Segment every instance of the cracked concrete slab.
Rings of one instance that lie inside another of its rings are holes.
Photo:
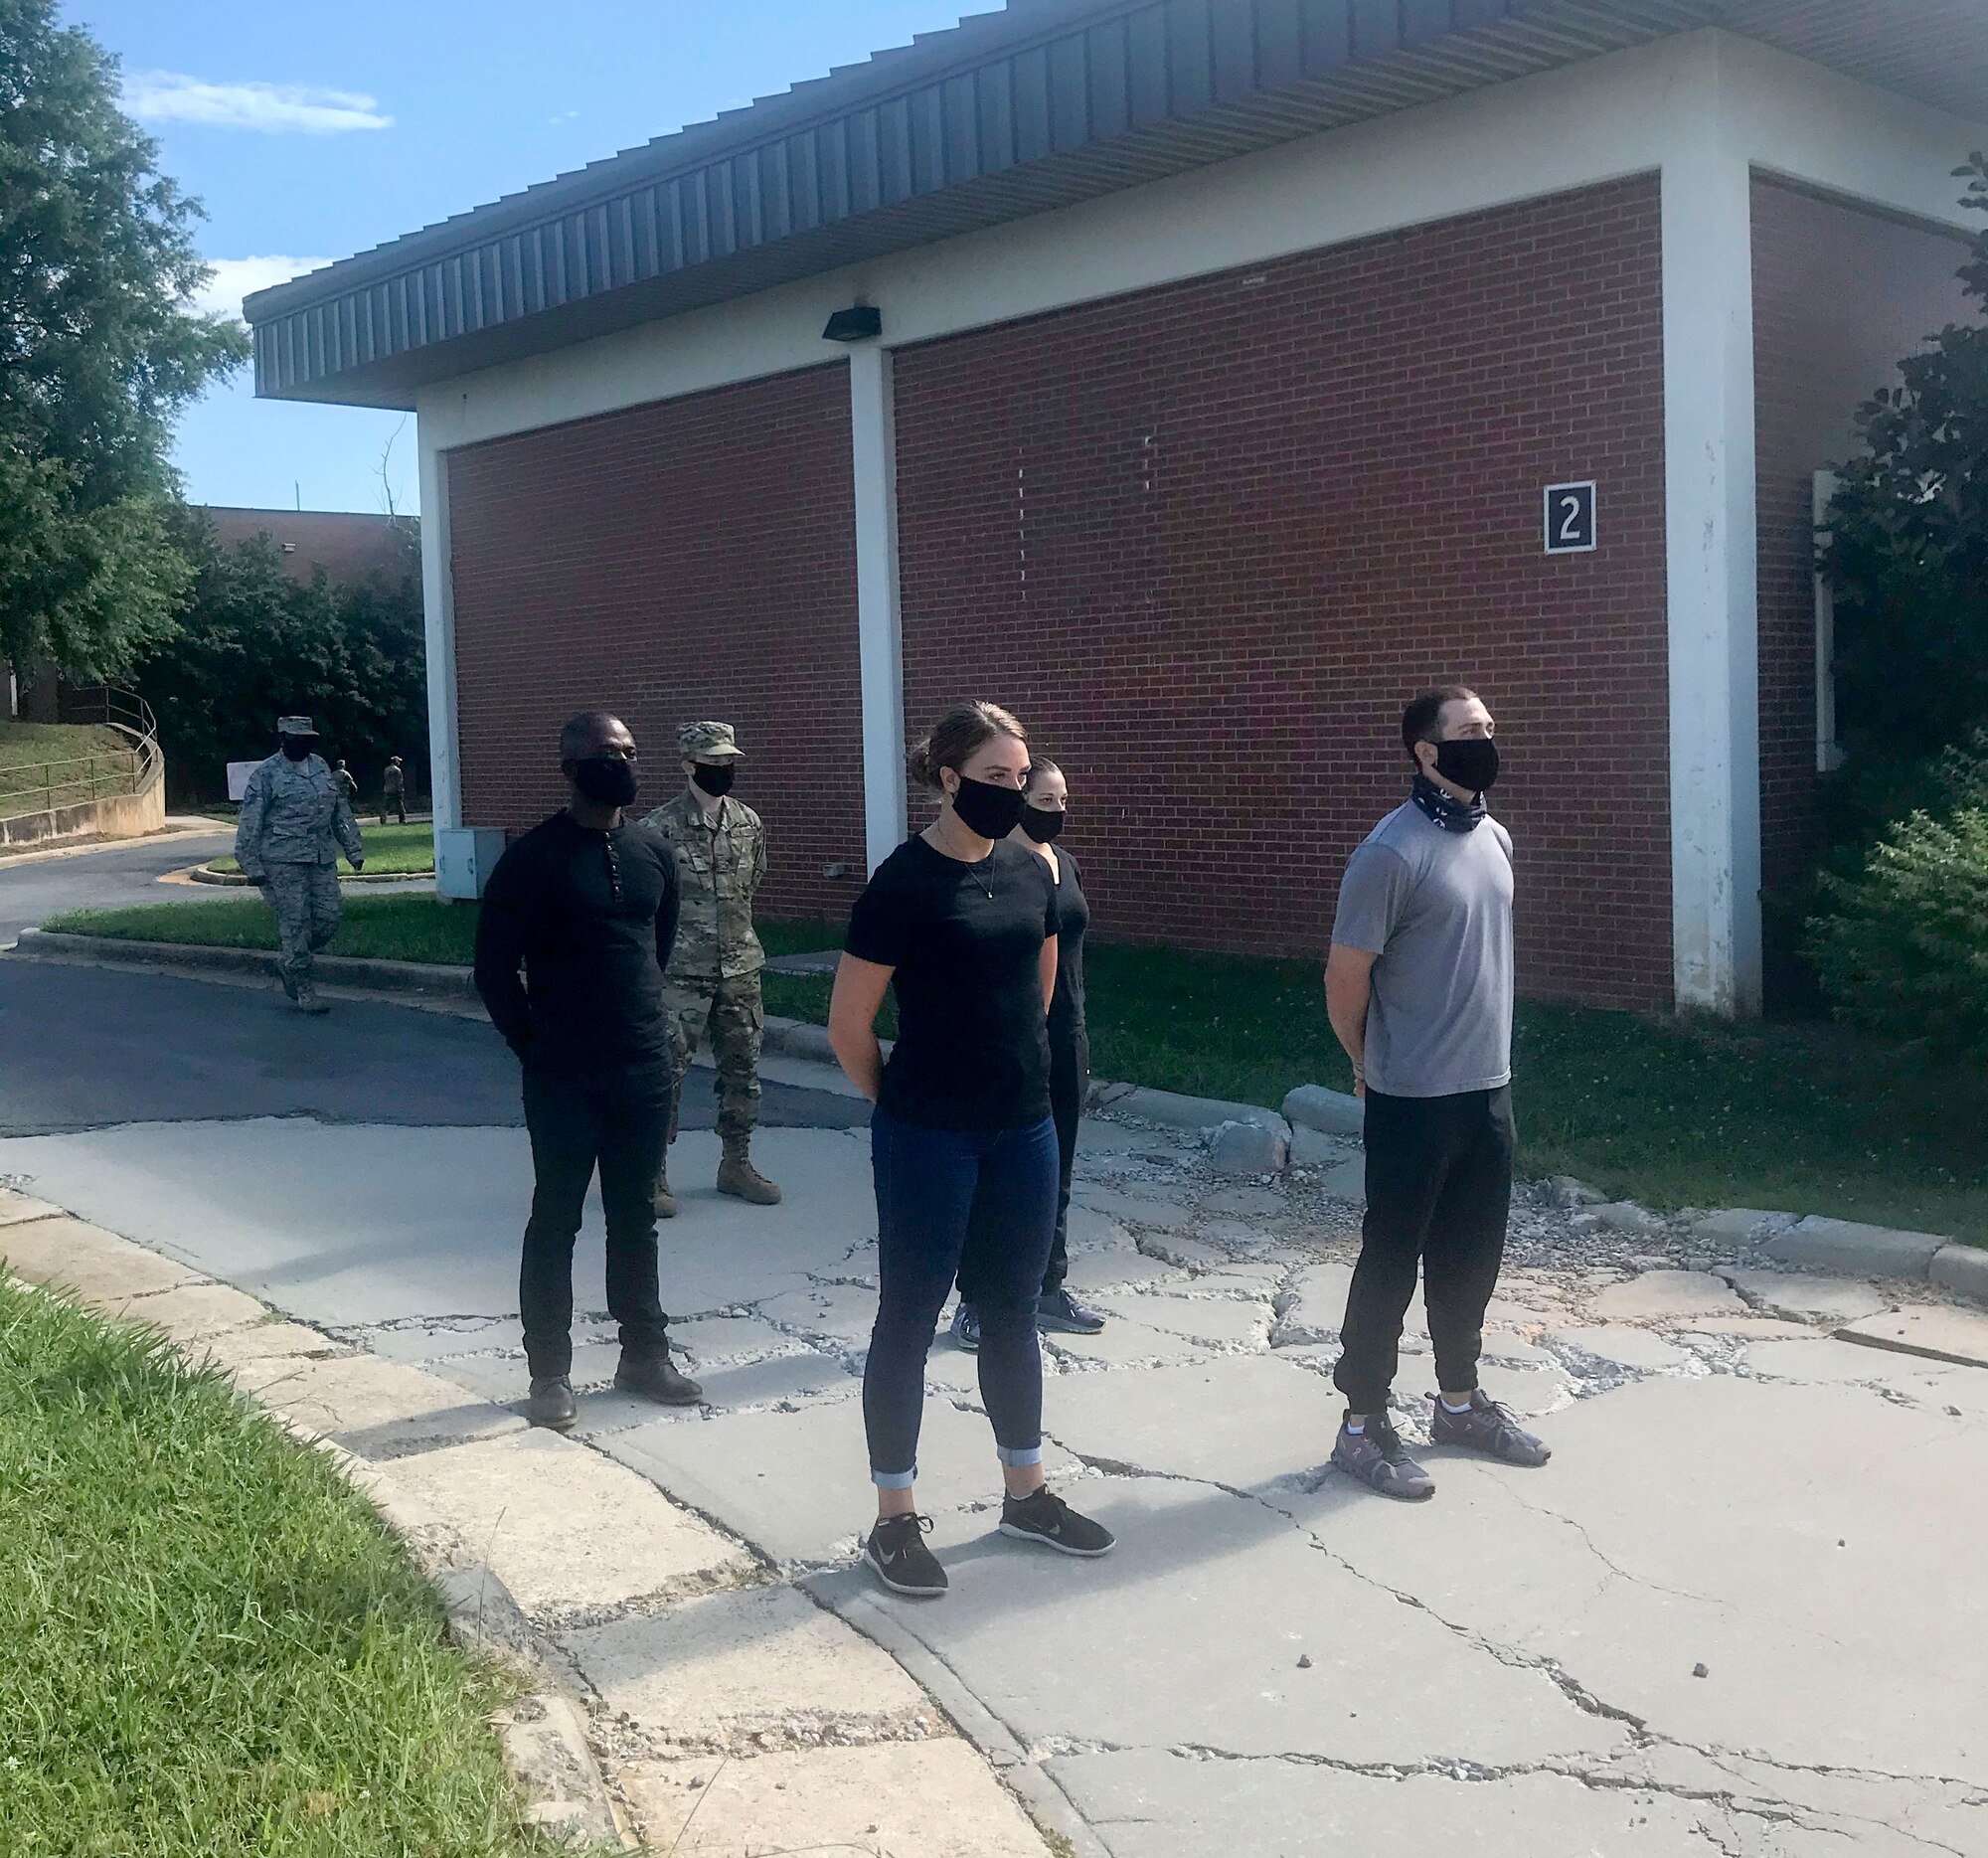
[[[1866,1346],[1970,1367],[1988,1367],[1988,1313],[1946,1305],[1920,1305],[1848,1323],[1836,1331],[1838,1339]]]
[[[806,1851],[827,1858],[1044,1858],[1048,1847],[974,1750],[955,1737],[917,1742],[798,1751],[728,1762],[717,1756],[628,1766],[616,1776],[650,1849],[691,1858],[759,1858],[768,1853]]]
[[[30,1175],[41,1192],[114,1232],[130,1232],[305,1322],[355,1328],[418,1316],[449,1318],[516,1315],[518,1243],[531,1197],[530,1151],[523,1129],[325,1124],[298,1116],[234,1122],[154,1123],[0,1141],[0,1170]],[[763,1163],[775,1174],[816,1184],[807,1208],[761,1209],[711,1192],[662,1234],[662,1277],[665,1307],[690,1313],[751,1302],[805,1285],[811,1272],[830,1270],[876,1231],[867,1149],[838,1130],[776,1128],[758,1136]],[[605,1307],[598,1197],[590,1194],[576,1259],[576,1299],[581,1310]],[[680,1139],[688,1180],[709,1179],[719,1153],[710,1131],[687,1131]],[[326,1224],[326,1183],[336,1183],[337,1220]]]
[[[233,1330],[263,1322],[270,1313],[258,1300],[220,1283],[192,1282],[154,1293],[124,1307],[124,1316],[159,1330],[178,1343],[189,1344]]]
[[[1061,1377],[1045,1405],[1045,1433],[1090,1462],[1246,1488],[1308,1472],[1328,1457],[1344,1405],[1328,1381],[1285,1362],[1264,1356],[1229,1356],[1193,1364]]]
[[[104,1313],[118,1314],[135,1299],[203,1280],[199,1271],[83,1220],[64,1216],[22,1224],[0,1231],[0,1266],[20,1279],[62,1289]]]
[[[1743,1749],[1776,1763],[1942,1774],[1988,1785],[1988,1747],[1978,1735],[1979,1647],[1988,1616],[1968,1546],[1988,1527],[1988,1434],[1907,1411],[1856,1387],[1782,1387],[1723,1377],[1660,1377],[1578,1404],[1552,1422],[1553,1463],[1528,1473],[1432,1450],[1436,1502],[1408,1512],[1319,1490],[1277,1500],[1348,1561],[1481,1638],[1555,1663],[1595,1699],[1647,1725],[1650,1735],[1703,1748]],[[1706,1450],[1711,1437],[1745,1440],[1744,1450]]]
[[[1687,1270],[1651,1269],[1625,1282],[1608,1285],[1594,1294],[1589,1306],[1594,1318],[1603,1323],[1666,1322],[1699,1315],[1743,1314],[1747,1306],[1729,1283],[1713,1273]]]
[[[663,1613],[623,1617],[563,1635],[560,1642],[608,1710],[634,1720],[657,1746],[720,1751],[920,1739],[938,1732],[941,1720],[921,1690],[891,1657],[791,1586],[768,1586],[690,1601]]]
[[[1152,1327],[1126,1310],[1137,1311],[1138,1298],[1097,1299],[1098,1309],[1108,1317],[1103,1331],[1091,1336],[1049,1334],[1041,1338],[1048,1356],[1074,1372],[1164,1365],[1195,1360],[1210,1352],[1206,1346],[1182,1334]]]
[[[251,1363],[284,1357],[332,1357],[353,1352],[315,1329],[279,1319],[208,1335],[184,1352],[195,1360],[206,1360],[231,1373]]]
[[[383,1459],[402,1455],[433,1442],[466,1440],[518,1430],[524,1422],[515,1415],[481,1400],[465,1400],[457,1386],[419,1370],[361,1354],[319,1360],[294,1356],[258,1358],[242,1363],[232,1371],[237,1384],[296,1432],[333,1439],[362,1458]]]
[[[1102,1306],[1109,1312],[1162,1332],[1209,1344],[1263,1349],[1274,1319],[1268,1302],[1226,1296],[1199,1296],[1151,1293],[1104,1298]]]
[[[1627,1728],[1579,1708],[1543,1672],[1508,1663],[1353,1570],[1270,1505],[1203,1482],[1102,1476],[1072,1485],[1067,1493],[1119,1534],[1119,1550],[1100,1562],[1076,1562],[977,1529],[973,1518],[944,1519],[931,1539],[953,1582],[943,1605],[887,1603],[898,1625],[929,1647],[1028,1748],[1073,1738],[1130,1747],[1215,1746],[1262,1756],[1286,1751],[1360,1762],[1413,1762],[1427,1747],[1431,1719],[1441,1718],[1455,1758],[1488,1764],[1598,1755],[1628,1742]],[[1104,1655],[1051,1656],[1047,1647],[1092,1645]]]
[[[648,1479],[547,1431],[529,1431],[394,1460],[376,1472],[382,1485],[405,1491],[460,1537],[471,1555],[494,1572],[529,1615],[543,1621],[738,1582],[755,1573],[753,1558],[698,1517],[669,1501]]]
[[[1193,1213],[1177,1200],[1136,1196],[1120,1189],[1081,1185],[1073,1192],[1073,1204],[1110,1218],[1125,1226],[1173,1232],[1186,1232],[1193,1225]]]
[[[1690,1359],[1686,1351],[1652,1331],[1619,1324],[1554,1330],[1542,1339],[1551,1347],[1565,1347],[1593,1360],[1637,1372],[1657,1372],[1673,1370],[1685,1365]]]
[[[50,1202],[7,1190],[0,1190],[0,1228],[45,1218],[61,1216],[64,1210]]]
[[[1772,1315],[1810,1322],[1847,1322],[1878,1313],[1892,1305],[1892,1300],[1871,1284],[1848,1278],[1723,1266],[1718,1274],[1735,1287],[1750,1306]]]
[[[1088,1295],[1113,1289],[1182,1279],[1181,1269],[1139,1253],[1110,1250],[1072,1254],[1067,1283],[1074,1292]]]
[[[852,1398],[813,1404],[791,1414],[760,1412],[652,1424],[609,1435],[598,1442],[609,1455],[643,1473],[779,1564],[817,1565],[850,1554],[875,1515],[860,1402]],[[933,1515],[966,1505],[991,1505],[1001,1489],[992,1432],[984,1418],[935,1399],[926,1402],[919,1443],[919,1507]],[[1045,1452],[1052,1476],[1071,1464],[1067,1453]],[[1086,1376],[1057,1381],[1057,1395]]]
[[[1455,1770],[1360,1770],[1303,1759],[1236,1759],[1202,1751],[1133,1749],[1075,1753],[1055,1759],[1049,1769],[1095,1829],[1113,1858],[1235,1858],[1238,1853],[1276,1853],[1278,1858],[1340,1858],[1355,1849],[1365,1858],[1426,1858],[1438,1852],[1466,1852],[1473,1858],[1541,1858],[1541,1854],[1595,1854],[1597,1858],[1670,1858],[1701,1847],[1704,1825],[1724,1836],[1730,1823],[1723,1809],[1654,1793],[1594,1789],[1572,1775],[1522,1771],[1486,1775],[1458,1764]]]

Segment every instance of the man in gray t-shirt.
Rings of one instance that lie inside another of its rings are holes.
[[[1477,1387],[1482,1320],[1500,1269],[1509,1212],[1514,1143],[1509,1092],[1513,1001],[1511,837],[1483,803],[1499,767],[1493,719],[1475,692],[1453,685],[1417,697],[1403,716],[1403,742],[1416,768],[1408,801],[1382,820],[1350,859],[1341,887],[1326,973],[1327,1007],[1365,1102],[1367,1215],[1334,1377],[1349,1407],[1332,1454],[1334,1463],[1389,1497],[1419,1499],[1433,1495],[1433,1479],[1408,1454],[1387,1415],[1404,1321],[1420,1269],[1440,1391],[1432,1404],[1430,1437],[1515,1464],[1542,1465],[1551,1453]]]

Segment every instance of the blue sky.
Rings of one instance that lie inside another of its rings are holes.
[[[162,145],[162,166],[207,207],[202,252],[220,266],[215,296],[236,308],[242,294],[614,152],[950,24],[963,12],[995,10],[1000,0],[338,0],[330,6],[252,0],[66,0],[65,18],[87,28],[123,62],[127,107]],[[398,508],[415,507],[413,419],[390,413],[255,401],[245,373],[184,417],[176,455],[191,498],[209,503],[331,509],[384,509],[383,452]]]

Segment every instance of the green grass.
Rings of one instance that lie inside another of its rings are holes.
[[[366,870],[372,874],[427,874],[434,869],[432,826],[426,822],[388,825],[368,824],[361,818]],[[241,867],[233,855],[212,860],[206,868],[217,873],[239,874]],[[352,869],[342,855],[337,868],[348,875]]]
[[[421,893],[345,897],[340,930],[328,949],[331,954],[466,966],[472,958],[477,909],[471,904],[450,904]],[[70,913],[48,920],[48,929],[128,939],[275,950],[275,925],[269,909],[256,895],[237,895],[208,901],[146,905],[110,911],[88,910]]]
[[[500,1858],[551,1850],[524,1830],[485,1716],[504,1696],[445,1639],[439,1603],[373,1511],[321,1455],[297,1444],[209,1370],[192,1371],[149,1332],[108,1324],[66,1302],[0,1279],[0,1825],[7,1858]]]
[[[1659,1207],[1744,1205],[1829,1214],[1988,1241],[1988,1078],[1961,1065],[1932,1063],[1922,1051],[1816,1024],[1730,1025],[1521,1002],[1516,1035],[1515,1095],[1526,1174],[1570,1174]],[[1349,1090],[1350,1074],[1327,1024],[1316,964],[1098,943],[1086,954],[1093,1065],[1099,1076],[1196,1095],[1275,1105],[1293,1085],[1311,1081]],[[350,899],[335,952],[460,962],[469,960],[475,911],[420,897]],[[273,925],[256,899],[75,915],[48,925],[98,933],[273,948]],[[824,1024],[831,985],[828,977],[766,975],[767,1011]],[[822,924],[763,924],[760,934],[773,954],[836,944],[835,932]]]
[[[9,817],[130,791],[133,759],[130,741],[103,725],[45,725],[0,718],[0,817]]]

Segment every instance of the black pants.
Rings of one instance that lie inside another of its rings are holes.
[[[672,1068],[666,1059],[652,1066],[575,1073],[524,1070],[523,1100],[536,1173],[532,1212],[524,1237],[520,1297],[526,1355],[534,1378],[571,1372],[573,1299],[572,1258],[587,1189],[597,1169],[606,1230],[605,1274],[608,1311],[619,1324],[622,1349],[634,1359],[665,1352],[667,1317],[660,1304],[653,1185],[663,1159],[671,1105]]]
[[[1429,1098],[1365,1096],[1365,1165],[1367,1205],[1361,1252],[1350,1290],[1335,1381],[1355,1414],[1384,1412],[1398,1365],[1400,1339],[1420,1267],[1439,1388],[1455,1394],[1476,1387],[1482,1322],[1500,1270],[1509,1213],[1515,1140],[1509,1088]]]
[[[1041,1286],[1042,1295],[1052,1295],[1062,1287],[1070,1270],[1067,1233],[1078,1128],[1088,1088],[1088,1035],[1080,1030],[1066,1038],[1052,1031],[1051,1104],[1059,1155],[1059,1187],[1055,1230],[1050,1256]],[[957,1281],[961,1301],[977,1306],[981,1299],[974,1293],[973,1254],[963,1258]]]

